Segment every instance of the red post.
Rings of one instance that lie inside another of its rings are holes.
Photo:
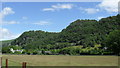
[[[2,56],[1,58],[1,67],[2,65]]]
[[[25,65],[23,61],[22,66],[22,68],[24,68],[24,64]]]
[[[6,59],[6,68],[8,68],[8,59]]]
[[[26,68],[26,64],[28,63],[24,62],[24,66],[25,64],[24,68]]]

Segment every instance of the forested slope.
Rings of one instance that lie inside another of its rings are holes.
[[[22,48],[27,50],[32,49],[43,50],[47,50],[62,49],[66,47],[81,46],[84,48],[91,47],[95,47],[95,45],[101,45],[101,48],[104,48],[103,44],[104,45],[105,45],[105,41],[107,37],[110,33],[111,32],[116,31],[114,30],[119,30],[120,28],[120,15],[115,15],[117,16],[111,16],[106,18],[102,18],[102,19],[98,21],[96,20],[79,20],[79,19],[73,22],[68,26],[60,32],[56,33],[57,32],[47,32],[39,30],[40,31],[30,31],[24,32],[21,36],[17,38],[13,41],[12,40],[11,45],[17,45],[22,47]]]

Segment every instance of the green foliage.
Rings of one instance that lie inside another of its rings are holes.
[[[69,46],[71,47],[62,48],[64,49],[59,49],[59,54],[63,54],[74,55],[100,55],[102,53],[102,49],[98,48],[102,46],[96,47],[89,47],[83,48],[83,46]]]
[[[120,55],[120,30],[116,30],[112,32],[108,35],[108,36],[106,40],[106,48],[107,46],[109,50],[114,52],[115,54]]]
[[[22,54],[26,54],[26,50],[23,50]]]
[[[14,54],[23,54],[21,52],[17,51],[16,50]]]
[[[12,45],[10,46],[9,47],[9,48],[13,48],[13,50],[17,50],[18,49],[19,50],[23,48],[20,46],[16,46]]]
[[[52,49],[54,50],[49,50],[51,51],[53,55],[58,55],[60,51],[60,49]]]
[[[5,47],[2,47],[2,53],[10,53],[10,51],[9,46]]]
[[[3,48],[4,47],[11,45],[11,42],[15,40],[6,40],[4,41],[0,41],[1,42],[3,43],[1,43]]]
[[[16,46],[12,45],[10,46],[2,47],[2,53],[7,53],[16,54],[20,54],[22,53],[18,51],[14,51],[16,52],[14,53],[10,50],[12,47],[13,50],[22,50],[22,47],[20,46]]]

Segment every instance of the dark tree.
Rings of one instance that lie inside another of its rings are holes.
[[[108,50],[113,51],[115,54],[120,55],[120,30],[116,30],[112,32],[111,32],[107,38],[106,41],[106,45],[108,48]]]

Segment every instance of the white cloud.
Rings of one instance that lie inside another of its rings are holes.
[[[118,4],[119,0],[104,0],[97,6],[104,10],[108,12],[118,12]]]
[[[0,21],[0,25],[4,25],[15,24],[19,24],[19,22],[15,21],[2,21],[1,23]]]
[[[73,4],[56,4],[58,5],[53,5],[49,8],[44,8],[43,11],[52,11],[65,9],[72,9],[73,8]]]
[[[8,29],[4,28],[0,28],[0,40],[7,40],[14,39],[20,36],[20,34],[12,34]]]
[[[99,20],[103,18],[106,18],[104,17],[98,17],[97,19]]]
[[[10,35],[10,31],[9,33],[8,29],[2,28],[0,28],[0,39],[6,38],[5,37]]]
[[[0,13],[0,18],[2,18],[7,15],[16,13],[12,10],[13,9],[9,7],[5,7]]]
[[[56,9],[50,8],[44,8],[43,11],[54,11]]]
[[[118,12],[118,3],[120,0],[102,0],[102,2],[94,7],[95,8],[84,8],[80,7],[80,10],[82,10],[88,13],[88,14],[92,14],[96,13],[100,11],[106,11],[110,13],[117,12]]]
[[[16,13],[11,9],[13,8],[7,7],[3,8],[3,9],[0,13],[0,25],[4,25],[13,24],[18,24],[20,22],[14,21],[5,21],[2,19],[6,17],[5,16]]]
[[[9,7],[5,7],[2,11],[3,15],[15,14],[13,13],[16,13],[12,10],[13,9]]]
[[[2,11],[1,9],[0,16],[0,25],[4,25],[13,24],[18,24],[20,22],[14,21],[7,21],[1,20],[4,18],[8,15],[16,13],[12,10],[13,9],[9,7],[5,7],[5,9],[4,7]],[[19,34],[13,34],[12,32],[5,28],[1,28],[0,26],[0,40],[8,40],[17,38],[17,37],[21,35]]]
[[[58,4],[56,5],[52,5],[52,8],[59,9],[71,9],[73,6],[73,4]]]
[[[39,21],[41,22],[34,23],[32,24],[39,25],[49,25],[50,23],[46,21]]]
[[[85,13],[92,14],[96,13],[100,11],[99,9],[91,8],[87,8],[83,10],[87,12]]]
[[[22,18],[23,20],[27,20],[29,18],[24,16]]]

